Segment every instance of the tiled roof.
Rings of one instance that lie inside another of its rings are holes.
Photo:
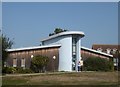
[[[111,49],[111,51],[110,54],[112,54],[114,57],[118,57],[118,53],[120,53],[120,45],[117,45],[117,44],[116,45],[115,44],[94,44],[92,45],[92,49],[97,50],[98,48],[101,48],[102,49],[102,52],[106,52],[107,51],[107,49]],[[113,51],[113,49],[117,49],[117,52],[115,54],[112,51]],[[117,52],[119,52],[117,53]]]
[[[114,48],[118,49],[120,46],[120,45],[107,44],[93,44],[92,47],[92,49],[97,50],[99,48],[103,48],[101,49],[106,50],[107,48],[114,49]]]

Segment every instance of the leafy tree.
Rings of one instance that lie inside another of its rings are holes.
[[[59,28],[55,28],[54,33],[50,33],[49,36],[51,36],[59,33],[68,31],[69,30]]]
[[[38,55],[34,57],[33,56],[31,63],[31,69],[36,72],[42,72],[43,71],[44,72],[45,71],[45,67],[48,63],[49,59],[47,58],[49,57]]]
[[[6,51],[6,49],[10,49],[12,47],[13,43],[14,42],[7,37],[3,35],[1,36],[0,37],[0,45],[2,46],[2,62],[3,64],[6,60],[8,55]],[[1,45],[1,44],[2,44],[3,45]]]

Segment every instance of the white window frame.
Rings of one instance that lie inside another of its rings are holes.
[[[25,67],[25,58],[22,58],[21,61],[21,67]]]
[[[17,67],[17,58],[13,58],[13,67]],[[15,61],[15,65],[14,63]]]
[[[115,47],[113,50],[113,54],[114,54],[118,51],[117,50]]]
[[[108,49],[105,50],[107,50],[107,54],[110,54],[111,50],[109,47]]]

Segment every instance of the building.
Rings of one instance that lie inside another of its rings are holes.
[[[46,56],[50,59],[49,60],[48,64],[46,68],[47,71],[51,71],[55,70],[58,71],[59,57],[59,47],[60,49],[61,45],[48,45],[46,46],[42,46],[28,47],[13,49],[9,49],[7,50],[8,54],[9,54],[5,65],[8,66],[17,67],[30,68],[31,64],[31,59],[35,56],[39,55]],[[54,56],[57,58],[53,59],[53,57]]]
[[[119,57],[118,59],[120,52],[120,48],[119,50],[120,46],[120,45],[106,44],[93,44],[92,47],[92,49],[96,50],[100,52],[103,52],[108,54],[113,55],[113,59],[115,68],[116,70],[118,66],[118,61]]]
[[[9,53],[8,63],[10,63],[10,58],[14,58],[13,63],[14,68],[17,65],[15,64],[14,66],[14,61],[17,61],[18,58],[25,58],[26,56],[26,62],[30,62],[30,55],[31,57],[32,55],[35,56],[36,54],[40,54],[39,52],[41,52],[41,50],[35,51],[36,48],[42,49],[43,47],[45,51],[44,53],[40,53],[43,55],[46,55],[50,57],[50,58],[54,58],[51,56],[56,56],[57,59],[55,59],[57,63],[56,63],[58,67],[56,67],[58,71],[73,71],[72,64],[74,61],[75,65],[75,70],[78,71],[77,65],[78,63],[81,59],[81,38],[84,37],[84,33],[79,31],[66,31],[68,32],[64,32],[51,36],[50,36],[47,38],[42,40],[42,46],[38,47],[26,48],[18,49],[9,49],[7,50]],[[56,47],[53,45],[57,45],[58,48],[56,48],[58,52],[56,52],[60,55],[55,55],[54,52],[54,50],[50,50],[52,51],[50,55],[49,53],[49,49],[52,47]],[[30,63],[29,64],[25,66],[28,67],[30,66]],[[46,51],[45,47],[49,48]],[[25,56],[21,57],[21,54]],[[20,64],[20,63],[21,62],[17,63]],[[12,64],[7,64],[10,65]],[[13,52],[15,53],[12,53]],[[24,59],[23,60],[24,62]]]
[[[84,62],[87,58],[95,57],[107,59],[109,60],[113,60],[113,55],[108,54],[103,52],[97,51],[93,49],[87,48],[82,46],[81,49],[81,56]]]
[[[80,50],[81,46],[81,39],[84,35],[84,34],[83,32],[75,31],[66,31],[68,32],[63,32],[52,36],[42,40],[42,45],[47,45],[56,44],[60,44],[61,46],[59,50],[59,65],[58,70],[61,71],[72,71],[72,69],[76,69],[74,70],[78,71],[78,66],[77,66],[79,62],[81,59],[81,48]],[[75,68],[73,68],[74,66],[72,66],[73,63],[74,65],[75,63]]]
[[[91,57],[91,56],[104,58],[109,59],[113,58],[113,56],[109,54],[101,52],[91,49],[85,47],[81,47],[81,38],[84,37],[84,33],[83,32],[75,31],[66,31],[49,37],[42,40],[42,46],[28,47],[13,49],[9,49],[5,50],[9,53],[9,55],[6,62],[5,63],[6,66],[21,67],[26,68],[30,68],[31,63],[31,59],[35,56],[40,55],[47,56],[49,59],[48,65],[46,66],[46,70],[49,71],[78,71],[78,65],[79,61],[84,60],[87,58]]]
[[[30,68],[31,63],[31,59],[35,56],[40,55],[47,56],[49,59],[48,66],[47,64],[46,70],[49,71],[58,71],[59,65],[59,50],[61,46],[62,45],[49,45],[45,46],[42,46],[28,47],[13,49],[8,49],[7,52],[9,53],[9,57],[7,58],[6,65],[9,66],[17,67]],[[94,50],[89,48],[83,47],[81,47],[81,57],[84,62],[87,58],[92,57],[97,57],[104,58],[108,59],[108,60],[113,58],[113,56],[105,53]],[[72,66],[70,65],[72,67],[72,71],[76,70],[75,69],[75,64],[74,67],[72,62]]]

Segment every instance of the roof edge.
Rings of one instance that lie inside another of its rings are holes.
[[[48,45],[40,46],[28,47],[20,48],[10,49],[6,49],[7,52],[18,51],[29,50],[36,49],[49,48],[56,47],[60,47],[61,45],[62,44],[58,44],[54,45]]]
[[[107,56],[113,57],[114,56],[103,52],[100,52],[96,50],[88,48],[82,46],[81,48],[87,50],[97,53]]]
[[[84,32],[80,31],[65,31],[67,32],[63,32],[53,35],[41,40],[41,41],[45,41],[51,39],[61,36],[66,35],[72,35],[76,34],[77,35],[81,35],[81,37],[84,37],[85,36]]]

